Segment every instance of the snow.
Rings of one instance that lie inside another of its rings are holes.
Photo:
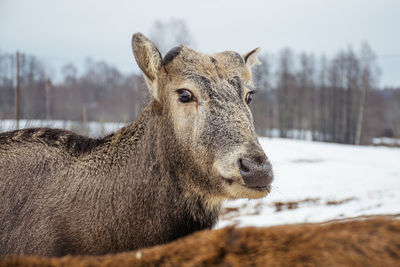
[[[373,138],[372,143],[375,145],[379,145],[384,146],[382,145],[391,146],[395,146],[400,147],[400,139],[398,138],[391,138],[385,137],[382,137],[378,138]]]
[[[102,123],[89,121],[86,125],[81,122],[77,121],[73,121],[55,120],[20,120],[20,129],[28,128],[41,127],[46,127],[63,129],[72,130],[77,132],[86,134],[90,136],[96,137],[101,135],[102,133],[107,134],[111,133],[126,125],[125,123],[113,122],[108,122]],[[16,130],[16,120],[0,120],[0,132]]]
[[[389,214],[400,214],[400,149],[395,148],[333,144],[284,139],[277,139],[259,138],[260,142],[271,161],[274,169],[275,177],[271,194],[264,199],[252,200],[245,199],[228,202],[224,205],[225,210],[216,228],[234,224],[240,226],[268,226],[272,225],[324,221],[366,215]]]

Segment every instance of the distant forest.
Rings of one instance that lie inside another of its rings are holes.
[[[258,57],[263,64],[252,68],[257,92],[251,105],[258,134],[264,136],[274,136],[351,144],[370,144],[373,137],[393,137],[400,138],[400,88],[377,88],[380,71],[373,50],[365,43],[358,52],[350,48],[338,52],[334,57],[317,56],[311,53],[296,54],[290,49],[284,49],[277,55],[265,53]],[[42,61],[33,55],[21,53],[19,58],[20,72],[21,103],[20,107],[21,119],[109,121],[129,122],[134,120],[147,101],[148,95],[142,74],[137,73],[123,74],[114,66],[102,61],[87,60],[84,71],[79,74],[74,64],[67,64],[62,69],[63,81],[53,84],[51,75]],[[17,65],[16,53],[0,52],[0,119],[14,119],[16,115],[15,109]],[[157,22],[153,25],[151,37],[165,54],[168,46],[179,43],[191,45],[193,41],[184,23],[178,19],[167,22]],[[171,37],[171,29],[178,33]],[[164,36],[169,36],[170,40],[165,40]]]

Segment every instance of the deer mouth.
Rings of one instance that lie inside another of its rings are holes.
[[[228,178],[222,177],[229,185],[232,185],[234,183],[239,184],[239,185],[249,189],[264,192],[270,192],[271,190],[271,184],[264,185],[260,186],[250,186]]]
[[[271,185],[261,186],[249,186],[243,185],[246,186],[248,188],[253,189],[259,191],[271,191]]]

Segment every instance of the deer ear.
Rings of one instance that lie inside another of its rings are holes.
[[[261,64],[261,63],[257,58],[257,56],[261,50],[261,48],[259,47],[243,55],[243,57],[247,66],[250,68],[255,64]]]
[[[135,33],[132,37],[132,49],[137,63],[140,68],[144,74],[146,82],[149,88],[151,95],[157,100],[159,100],[159,95],[157,85],[157,77],[162,67],[162,58],[160,53],[156,47],[147,37],[140,33]]]

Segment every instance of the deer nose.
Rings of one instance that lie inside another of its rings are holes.
[[[244,181],[246,186],[253,188],[264,190],[268,190],[273,180],[273,176],[272,167],[268,160],[260,161],[253,160],[246,158],[242,158],[238,160],[238,163],[241,175]]]

